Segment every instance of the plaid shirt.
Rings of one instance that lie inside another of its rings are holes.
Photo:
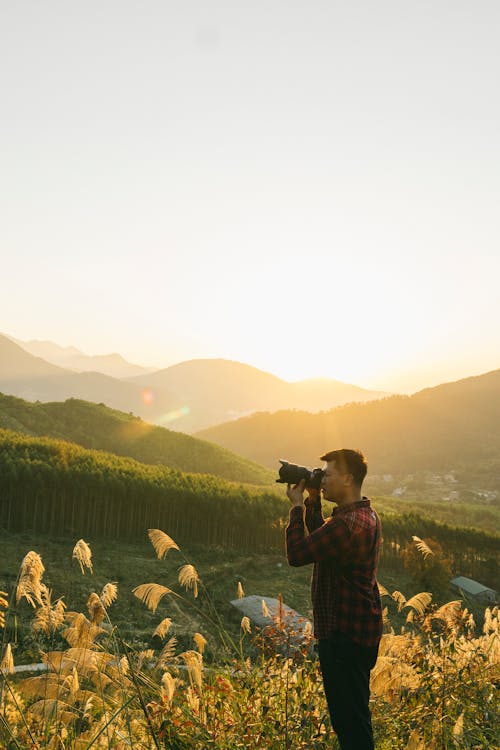
[[[321,501],[319,496],[314,506],[306,508],[305,519],[310,535],[305,532],[303,507],[291,507],[289,524],[286,530],[286,544],[288,563],[294,567],[314,563],[312,582],[312,599],[314,618],[314,631],[317,639],[326,639],[338,630],[361,645],[370,646],[378,645],[382,632],[382,608],[376,579],[381,531],[380,519],[370,505],[369,499],[365,498],[358,502],[335,508],[330,518],[325,523],[321,509]]]

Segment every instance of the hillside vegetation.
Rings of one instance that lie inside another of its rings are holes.
[[[318,465],[318,456],[327,450],[342,446],[362,449],[368,457],[370,472],[376,474],[387,472],[399,475],[417,471],[448,471],[452,469],[472,469],[500,487],[500,369],[486,374],[424,390],[410,396],[397,396],[362,404],[351,404],[317,414],[289,410],[275,413],[260,413],[199,432],[197,436],[214,442],[269,467],[275,466],[279,457],[311,465]]]
[[[111,409],[103,405],[72,399],[65,402],[41,403],[32,403],[0,393],[0,427],[11,429],[34,436],[46,436],[71,441],[87,448],[103,450],[123,456],[127,456],[148,464],[159,464],[194,473],[209,473],[229,480],[259,485],[272,484],[274,476],[272,472],[255,463],[240,457],[227,450],[206,441],[149,424],[130,414]]]
[[[262,608],[269,625],[261,631],[246,617],[227,616],[227,600],[219,611],[209,576],[184,549],[171,549],[172,540],[159,530],[155,545],[159,559],[165,555],[157,543],[170,545],[168,560],[147,559],[147,584],[140,577],[146,570],[134,568],[135,607],[129,609],[124,630],[116,625],[121,599],[132,600],[129,579],[122,578],[113,564],[110,577],[102,577],[102,551],[92,558],[101,575],[79,577],[77,609],[65,609],[75,601],[57,599],[62,591],[52,589],[52,563],[32,549],[23,559],[18,577],[13,570],[7,592],[0,592],[0,629],[2,637],[2,669],[0,673],[0,746],[28,750],[34,747],[115,750],[127,747],[185,750],[232,750],[236,748],[279,750],[286,748],[327,750],[335,741],[328,723],[325,697],[309,630],[300,644],[280,608],[273,617]],[[376,746],[381,750],[435,750],[454,747],[473,750],[497,748],[500,737],[494,702],[500,661],[500,627],[498,607],[473,614],[461,601],[448,601],[438,607],[432,593],[422,591],[408,599],[400,589],[382,591],[385,609],[384,630],[377,663],[371,675],[371,704]],[[20,652],[19,633],[28,634],[33,661],[44,660],[47,671],[34,677],[12,674]],[[216,578],[230,579],[234,593],[238,567],[247,561],[231,560]],[[59,547],[57,567],[70,567],[70,548]],[[123,549],[121,562],[136,563],[136,549]],[[90,547],[81,561],[83,572],[90,572]],[[142,629],[138,639],[129,631],[136,623]]]
[[[177,470],[143,464],[134,460],[99,451],[86,450],[74,444],[47,438],[31,438],[12,431],[0,430],[0,468],[1,528],[10,533],[31,532],[60,537],[86,536],[116,540],[138,539],[147,528],[165,528],[182,542],[232,549],[267,552],[282,549],[284,529],[288,516],[289,504],[284,496],[233,483],[208,475],[187,474]],[[499,569],[500,545],[498,536],[471,529],[457,528],[412,514],[402,515],[385,512],[382,516],[384,532],[383,556],[388,564],[400,565],[401,550],[413,534],[434,539],[445,547],[456,572],[478,578],[484,583],[495,588]]]
[[[220,545],[264,549],[276,540],[276,522],[286,513],[287,503],[275,494],[262,492],[209,475],[191,474],[164,467],[148,465],[109,453],[84,449],[72,443],[46,438],[31,438],[12,431],[0,429],[0,488],[2,527],[8,531],[34,531],[60,536],[82,534],[119,539],[136,538],[145,528],[161,525],[171,529],[180,538]]]

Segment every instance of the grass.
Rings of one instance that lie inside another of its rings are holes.
[[[489,503],[485,504],[450,501],[427,500],[404,497],[399,498],[383,496],[374,496],[374,504],[378,511],[382,513],[387,512],[399,514],[406,513],[414,513],[453,526],[468,527],[493,534],[497,534],[500,527],[500,505]]]
[[[52,539],[39,535],[3,533],[0,537],[0,590],[10,591],[15,581],[16,572],[26,552],[32,549],[40,554],[46,569],[45,579],[55,598],[62,596],[69,610],[82,611],[85,607],[90,589],[99,593],[106,582],[118,583],[119,597],[113,608],[113,621],[125,638],[130,640],[138,649],[151,645],[151,634],[163,616],[170,616],[174,623],[173,631],[183,644],[190,639],[191,633],[202,627],[199,619],[180,602],[165,599],[155,614],[145,609],[131,591],[141,583],[155,581],[167,587],[175,587],[179,567],[184,563],[178,552],[172,550],[165,561],[159,563],[145,532],[144,542],[132,543],[86,539],[92,548],[93,574],[82,575],[77,561],[70,558],[75,539]],[[208,549],[202,545],[183,546],[183,552],[188,559],[195,561],[196,567],[227,627],[236,636],[241,618],[229,601],[236,598],[237,586],[240,581],[246,594],[275,597],[281,593],[286,604],[311,619],[310,582],[312,567],[296,568],[289,567],[284,553],[244,554],[215,547]],[[29,630],[20,624],[19,641],[15,652],[16,663],[29,663],[38,658],[37,649]],[[378,577],[391,592],[395,589],[407,591],[411,588],[411,580],[404,570],[389,570],[382,566]],[[21,615],[29,614],[29,605],[21,603]]]
[[[250,593],[277,593],[264,588],[293,579],[297,589],[289,588],[288,603],[295,604],[306,596],[308,572],[280,567],[277,556],[230,556],[215,549],[205,552],[203,561],[190,555],[203,550],[170,550],[167,560],[156,560],[149,545],[123,545],[114,550],[99,543],[93,547],[94,576],[83,575],[77,565],[68,571],[69,541],[46,541],[44,565],[59,565],[46,569],[45,584],[66,581],[78,612],[66,612],[66,622],[59,622],[55,635],[48,624],[38,643],[44,653],[49,672],[35,678],[10,678],[6,673],[0,676],[0,742],[11,750],[124,750],[128,748],[148,750],[233,750],[237,748],[272,750],[327,750],[336,746],[330,730],[317,662],[310,654],[307,641],[299,650],[291,648],[291,636],[284,622],[276,620],[267,638],[227,623],[223,641],[205,629],[205,613],[216,618],[218,598],[233,597],[239,579]],[[495,720],[495,688],[500,677],[500,622],[498,608],[486,611],[484,632],[459,602],[451,602],[441,607],[429,606],[429,596],[420,594],[407,603],[399,592],[383,598],[390,611],[376,666],[372,674],[372,711],[378,750],[486,750],[498,746],[500,737]],[[168,594],[154,615],[137,601],[130,600],[126,582],[145,583],[144,573],[148,581],[171,586],[179,595]],[[191,558],[202,578],[199,600],[179,587],[177,572]],[[166,613],[178,622],[179,642],[151,643],[151,632]],[[12,604],[5,614],[8,623],[4,633],[11,641],[20,621],[33,619],[33,609]],[[117,618],[140,624],[140,633],[150,643],[131,644],[115,626]],[[91,592],[119,576],[123,577],[117,603]],[[2,538],[2,573],[4,578],[9,545],[32,542],[41,550],[43,539]],[[208,637],[208,658],[204,651],[204,641],[195,635],[201,631]],[[35,580],[35,568],[21,580]],[[40,577],[28,591],[40,591]],[[392,582],[381,574],[382,581],[390,590]],[[14,585],[18,576],[8,573],[9,583]],[[396,627],[396,613],[405,628]],[[116,575],[103,575],[109,572],[114,564]],[[4,637],[4,670],[7,663]],[[37,615],[44,609],[40,599]]]

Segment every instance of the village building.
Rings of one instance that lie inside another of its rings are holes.
[[[472,579],[462,576],[458,576],[450,582],[453,589],[472,597],[481,601],[493,603],[500,601],[500,596],[498,592]]]

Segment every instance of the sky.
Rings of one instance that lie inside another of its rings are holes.
[[[495,0],[376,0],[182,0],[85,0],[2,0],[0,7],[0,330],[19,339],[47,339],[97,355],[116,351],[135,363],[164,367],[189,358],[220,357],[242,361],[290,380],[320,376],[401,393],[500,368],[500,211],[500,46],[500,4]]]

